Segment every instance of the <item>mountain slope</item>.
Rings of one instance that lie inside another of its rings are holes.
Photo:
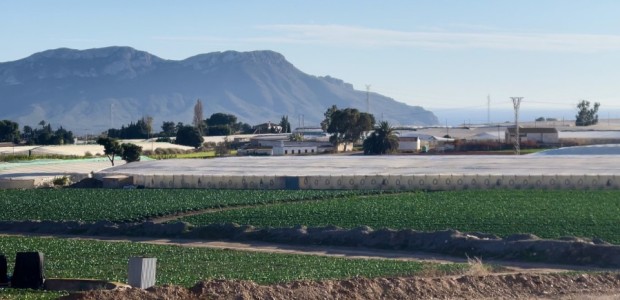
[[[366,92],[353,90],[353,86],[335,78],[310,76],[297,69],[280,54],[272,51],[235,52],[231,51],[202,54],[179,61],[166,60],[145,52],[126,47],[109,47],[82,51],[63,48],[41,52],[17,61],[0,63],[0,100],[3,108],[0,112],[0,118],[17,120],[21,125],[34,125],[43,120],[79,131],[102,131],[112,126],[119,127],[146,115],[154,116],[156,131],[162,121],[191,122],[194,104],[198,98],[203,102],[205,118],[216,111],[236,114],[241,121],[253,124],[269,121],[278,122],[282,115],[288,115],[294,126],[299,124],[297,120],[302,114],[306,125],[316,125],[322,120],[324,111],[334,103],[341,108],[354,107],[364,111],[366,106]],[[373,92],[370,96],[371,102],[372,113],[396,124],[438,124],[437,117],[420,107],[413,107]]]

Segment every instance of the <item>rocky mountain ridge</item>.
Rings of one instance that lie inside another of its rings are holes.
[[[195,101],[200,98],[203,103],[205,118],[216,112],[234,113],[243,122],[254,124],[270,121],[276,122],[285,114],[294,125],[298,125],[298,120],[302,115],[305,125],[316,125],[322,120],[324,111],[333,104],[339,107],[355,107],[365,112],[367,92],[355,90],[351,84],[329,76],[322,77],[309,75],[296,68],[282,54],[272,51],[260,51],[242,52],[230,51],[201,54],[182,60],[167,60],[146,52],[127,47],[107,47],[98,49],[78,50],[63,48],[44,51],[16,61],[0,63],[0,100],[3,108],[0,112],[0,118],[16,120],[22,125],[35,125],[41,120],[78,131],[102,131],[111,127],[118,127],[147,115],[154,117],[156,129],[162,121],[191,122]],[[376,93],[370,93],[372,112],[397,125],[431,125],[439,122],[433,113],[416,106],[411,106]]]

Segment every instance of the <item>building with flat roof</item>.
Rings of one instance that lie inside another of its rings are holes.
[[[549,127],[519,127],[519,138],[520,142],[531,141],[544,144],[555,144],[559,143],[559,133],[557,128]],[[506,141],[510,142],[514,142],[516,138],[516,129],[514,126],[506,128],[505,137]]]

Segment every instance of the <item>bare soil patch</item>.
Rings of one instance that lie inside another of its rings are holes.
[[[569,275],[565,274],[521,274],[470,276],[380,278],[371,279],[365,278],[355,278],[346,280],[302,281],[270,285],[260,285],[247,281],[215,280],[199,282],[190,289],[174,286],[153,287],[146,290],[132,289],[113,291],[95,291],[74,294],[61,298],[74,300],[135,299],[620,299],[620,275],[610,273]]]

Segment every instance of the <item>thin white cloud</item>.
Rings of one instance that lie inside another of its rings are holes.
[[[285,24],[257,26],[257,29],[265,33],[250,37],[233,38],[214,36],[153,36],[153,40],[195,42],[205,42],[219,44],[269,43],[276,44],[295,44],[367,47],[399,47],[433,49],[494,49],[530,51],[565,52],[589,52],[620,51],[620,35],[586,34],[525,33],[516,33],[486,30],[480,28],[474,32],[460,32],[440,30],[402,31],[340,25]]]
[[[339,25],[314,25],[282,24],[280,25],[267,25],[259,26],[258,29],[271,32],[271,35],[247,39],[248,41],[261,42],[334,45],[373,47],[400,47],[423,48],[456,49],[468,48],[537,51],[599,52],[604,51],[620,51],[620,35],[579,34],[527,33],[487,32],[456,32],[434,31],[399,31]]]
[[[209,42],[224,43],[228,43],[236,41],[235,39],[226,38],[209,36],[154,36],[150,38],[154,40],[169,41],[178,41],[201,42]]]

